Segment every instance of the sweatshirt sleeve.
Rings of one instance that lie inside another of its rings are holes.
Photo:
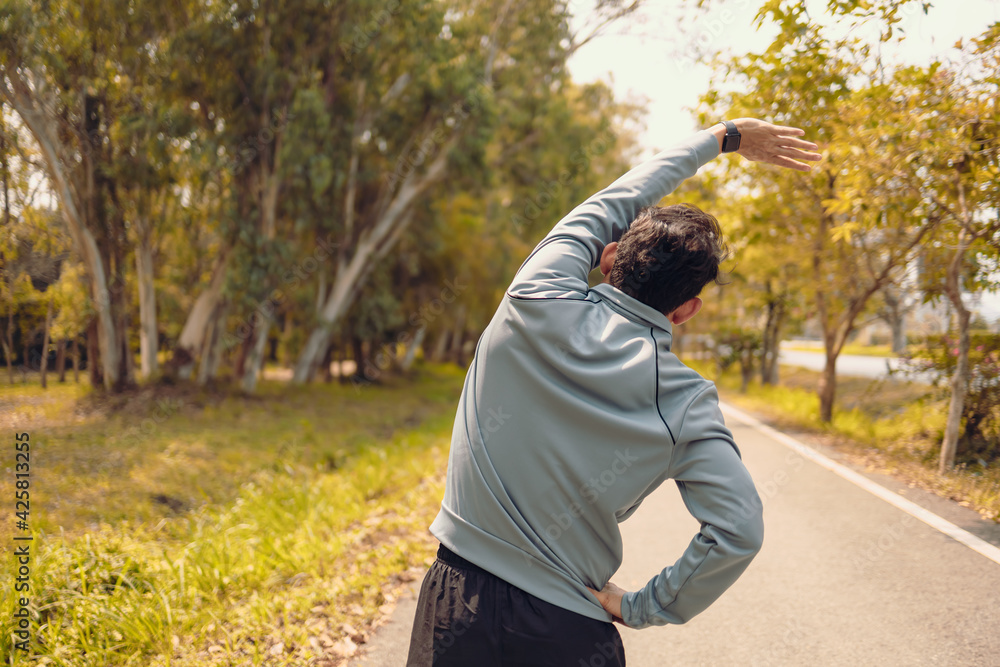
[[[513,297],[548,297],[573,296],[567,293],[586,293],[588,289],[587,275],[598,265],[604,247],[621,236],[642,208],[655,204],[674,190],[684,180],[694,175],[700,167],[719,154],[718,140],[710,131],[703,130],[674,147],[663,151],[632,169],[613,183],[575,208],[558,223],[535,248],[519,269],[507,292]]]
[[[643,589],[625,594],[622,600],[622,619],[629,627],[638,629],[656,625],[685,623],[710,605],[739,578],[761,548],[763,537],[762,503],[730,432],[724,424],[715,387],[711,386],[700,393],[688,411],[670,463],[670,477],[674,478],[686,507],[702,526],[678,560],[651,579]]]

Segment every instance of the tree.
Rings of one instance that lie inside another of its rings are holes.
[[[970,310],[962,293],[970,289],[982,289],[996,284],[995,265],[1000,252],[1000,108],[1000,74],[1000,22],[992,26],[968,47],[964,65],[950,69],[936,63],[924,71],[909,72],[910,79],[925,103],[913,117],[926,126],[933,125],[904,163],[882,164],[880,172],[890,174],[922,196],[943,223],[941,233],[934,239],[935,255],[946,255],[945,262],[925,262],[925,288],[930,296],[944,294],[954,310],[957,328],[957,360],[952,377],[948,413],[938,469],[942,474],[954,466],[970,375]]]
[[[421,27],[423,34],[439,35],[428,45],[422,35],[384,30],[351,53],[352,72],[343,91],[353,102],[348,169],[342,185],[343,225],[337,234],[339,248],[336,270],[315,326],[296,363],[294,382],[309,381],[328,347],[334,326],[347,309],[372,268],[373,259],[390,251],[413,219],[415,202],[444,180],[447,174],[482,173],[484,148],[488,145],[496,110],[515,100],[522,100],[521,115],[547,98],[558,84],[566,81],[565,59],[582,41],[567,33],[567,10],[564,2],[527,3],[505,0],[469,11],[463,2],[448,10],[438,5],[401,18]],[[602,15],[610,20],[634,9],[600,2]],[[399,62],[386,63],[385,53],[400,53]]]
[[[154,35],[167,23],[163,20],[164,5],[145,4],[139,12],[128,3],[66,2],[57,0],[47,3],[43,12],[27,2],[10,2],[0,8],[0,95],[15,110],[38,146],[49,182],[69,232],[86,269],[92,301],[96,308],[95,333],[100,356],[100,372],[92,357],[92,381],[99,378],[105,389],[121,390],[132,384],[127,339],[127,296],[124,277],[128,246],[115,166],[122,150],[129,149],[116,141],[116,124],[129,103],[131,84],[128,74],[156,56]]]
[[[822,332],[826,362],[818,387],[821,420],[831,421],[836,397],[836,360],[862,315],[869,311],[871,298],[904,269],[939,218],[919,206],[919,198],[889,179],[872,175],[872,160],[896,161],[905,159],[912,134],[906,127],[907,103],[890,81],[882,81],[880,64],[871,67],[869,47],[855,39],[831,41],[823,37],[819,26],[809,20],[802,3],[770,3],[763,8],[758,20],[770,17],[781,26],[781,33],[765,52],[735,59],[728,70],[742,83],[741,90],[770,92],[764,97],[755,93],[709,94],[704,100],[716,110],[715,116],[753,115],[806,129],[807,135],[824,147],[824,161],[808,175],[754,169],[753,186],[764,196],[778,198],[794,210],[793,228],[786,240],[808,253],[811,280],[805,285]]]

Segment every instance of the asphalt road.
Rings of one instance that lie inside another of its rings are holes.
[[[727,423],[733,431],[765,505],[765,546],[741,579],[713,606],[685,625],[621,631],[630,667],[775,665],[780,666],[901,665],[1000,666],[1000,565],[829,469],[837,463],[821,464],[779,441],[784,436],[768,434],[744,423],[727,410]],[[622,526],[626,558],[613,580],[627,589],[636,589],[677,558],[699,526],[686,511],[673,484],[665,484]],[[993,544],[1000,545],[1000,526],[980,519],[976,513],[883,476],[865,473],[863,477],[883,486],[876,491],[915,502],[931,512]],[[393,615],[351,665],[375,667],[403,666],[414,608],[412,596],[404,598]]]
[[[891,358],[861,355],[847,355],[841,354],[837,360],[837,376],[851,376],[877,378],[886,377],[890,368],[894,370],[900,367],[900,360],[896,357]],[[815,371],[823,371],[825,364],[825,353],[800,350],[793,350],[781,349],[779,359],[781,364],[803,367]],[[931,383],[933,378],[930,374],[922,373],[917,375],[897,376],[903,380],[907,380]]]
[[[838,356],[837,365],[838,375],[869,377],[875,378],[885,376],[889,367],[897,368],[899,359],[859,355],[843,355]],[[825,354],[821,352],[815,352],[799,350],[788,350],[784,349],[780,351],[779,361],[783,364],[798,366],[817,371],[823,370],[825,363]]]

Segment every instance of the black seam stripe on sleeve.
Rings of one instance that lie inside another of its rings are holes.
[[[662,414],[659,403],[659,390],[660,384],[659,379],[658,356],[658,347],[653,328],[650,328],[650,334],[654,347],[655,371],[655,400],[657,411],[660,417],[668,431],[672,441],[672,444],[676,445],[676,439],[667,421]]]
[[[540,301],[544,300],[563,301],[591,301],[584,296],[580,297],[567,297],[563,296],[553,297],[541,297],[519,296],[506,291],[506,295],[509,299],[528,301]]]

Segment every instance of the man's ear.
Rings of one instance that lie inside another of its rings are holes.
[[[600,269],[602,274],[607,277],[612,269],[614,264],[618,242],[610,242],[603,250],[600,260]]]
[[[673,311],[668,315],[668,319],[675,325],[679,325],[690,319],[699,312],[703,304],[702,300],[698,297],[693,297]]]

